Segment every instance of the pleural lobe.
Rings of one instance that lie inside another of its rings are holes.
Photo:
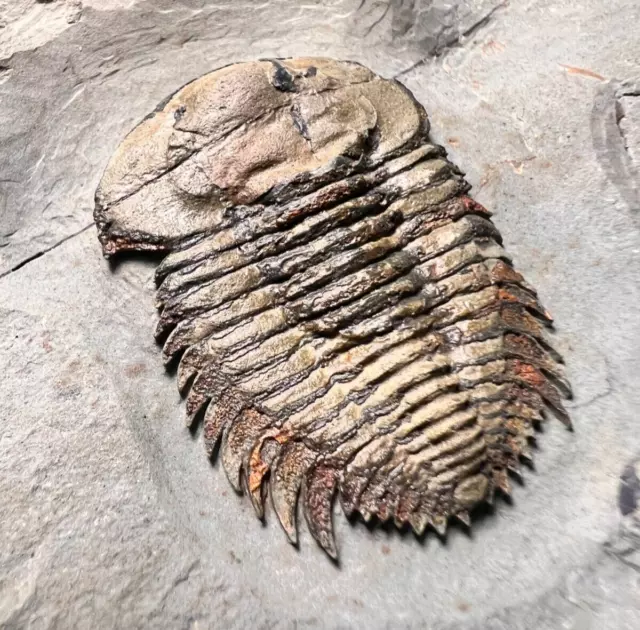
[[[112,159],[97,195],[96,218],[104,253],[154,249],[169,252],[157,269],[159,319],[157,331],[167,363],[179,359],[178,386],[185,395],[188,423],[203,418],[205,446],[211,455],[218,453],[233,488],[246,491],[260,518],[268,495],[289,539],[296,543],[299,506],[314,537],[330,556],[336,557],[331,508],[337,495],[346,513],[409,527],[421,535],[428,526],[443,534],[451,516],[468,526],[472,508],[492,499],[495,489],[510,493],[509,475],[530,459],[534,429],[549,411],[569,427],[571,423],[562,402],[571,392],[560,357],[549,341],[551,318],[528,283],[514,268],[487,210],[468,197],[469,186],[441,148],[429,142],[427,114],[406,89],[353,63],[318,58],[236,64],[209,74],[176,93],[130,135]]]

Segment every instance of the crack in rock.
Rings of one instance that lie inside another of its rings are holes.
[[[92,227],[93,227],[93,222],[90,224],[85,226],[79,230],[61,239],[52,245],[29,256],[18,263],[8,270],[0,274],[0,279],[1,279],[21,269],[30,263],[55,249],[64,243],[83,233]]]
[[[508,2],[502,2],[493,7],[465,28],[448,33],[446,27],[443,26],[435,43],[424,57],[398,73],[393,78],[398,79],[414,70],[426,64],[430,59],[441,57],[446,54],[449,50],[462,47],[475,35],[489,25],[497,12],[507,7]],[[440,41],[442,35],[445,35],[444,41]]]
[[[623,470],[620,479],[618,498],[618,504],[622,517],[617,533],[605,545],[605,551],[611,556],[616,558],[626,565],[640,572],[640,456],[630,462]]]
[[[626,81],[621,83],[610,82],[597,91],[594,101],[591,118],[591,129],[594,149],[597,158],[611,183],[615,186],[637,221],[640,210],[640,101],[637,97],[640,93],[640,88],[633,82]]]
[[[578,409],[586,408],[608,397],[616,391],[614,379],[611,364],[606,356],[602,355],[602,359],[605,366],[605,387],[602,392],[598,392],[583,402],[578,402],[568,406],[572,411]]]
[[[625,148],[636,170],[640,165],[640,88],[628,86],[620,89],[617,96],[616,103],[616,115],[617,123]]]
[[[640,468],[631,463],[624,469],[620,479],[619,499],[618,500],[619,508],[624,517],[632,513],[637,509],[640,502],[640,477],[639,479]]]

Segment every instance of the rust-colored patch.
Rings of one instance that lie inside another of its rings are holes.
[[[254,493],[258,491],[263,483],[264,477],[270,468],[270,464],[262,459],[262,450],[267,440],[273,440],[282,445],[286,444],[290,438],[285,431],[280,432],[270,432],[263,435],[251,452],[249,463],[249,468],[250,474],[248,483],[250,492]]]
[[[251,493],[258,491],[261,487],[264,476],[268,470],[268,465],[262,462],[258,463],[253,462],[250,474],[249,483],[249,489]]]
[[[42,341],[42,346],[45,351],[45,352],[50,353],[53,349],[53,347],[50,341],[50,339],[49,335],[46,335]]]
[[[460,198],[466,210],[472,212],[488,216],[491,216],[491,213],[481,204],[472,198],[465,195]]]
[[[290,439],[290,435],[285,432],[279,432],[271,436],[274,439],[280,444],[282,445],[286,444],[289,440]]]
[[[524,171],[524,167],[526,163],[535,160],[537,156],[530,156],[523,159],[518,159],[506,160],[506,163],[510,165],[515,173],[519,175],[522,175]]]
[[[509,265],[500,259],[491,270],[491,277],[493,282],[510,282],[517,283],[522,281],[524,278]]]
[[[534,367],[529,364],[519,360],[513,360],[512,363],[514,369],[514,373],[520,377],[526,382],[530,384],[534,387],[538,388],[544,385],[546,381],[545,377]]]
[[[128,364],[125,368],[125,374],[132,378],[139,376],[146,371],[146,365],[143,363],[135,363],[133,364]]]
[[[482,45],[482,50],[485,55],[489,54],[493,54],[503,52],[506,48],[506,46],[500,42],[496,40],[491,39]]]
[[[563,64],[558,64],[562,67],[565,68],[568,74],[576,74],[593,78],[597,79],[601,81],[606,81],[606,78],[599,74],[593,71],[586,69],[569,65]]]
[[[456,602],[456,607],[459,611],[463,612],[467,612],[471,609],[471,605],[467,602],[463,600],[458,600],[457,604]]]
[[[261,454],[262,442],[260,442],[253,450],[250,457],[250,465],[249,488],[250,492],[255,492],[260,489],[264,476],[269,469],[269,465],[262,461]]]
[[[498,298],[500,301],[511,302],[515,303],[519,301],[516,296],[515,296],[506,289],[502,288],[498,288]]]

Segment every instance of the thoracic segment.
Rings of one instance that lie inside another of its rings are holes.
[[[508,471],[519,471],[520,461],[531,459],[530,442],[547,409],[570,427],[561,399],[571,394],[559,356],[550,346],[547,331],[552,322],[532,287],[514,270],[488,212],[466,195],[469,187],[441,148],[427,141],[426,115],[420,114],[413,133],[387,154],[369,160],[375,146],[364,143],[339,179],[326,168],[303,184],[273,189],[250,203],[228,203],[216,225],[177,241],[157,270],[160,319],[157,330],[167,362],[179,356],[178,385],[186,395],[189,424],[202,414],[206,447],[211,455],[219,444],[223,466],[234,488],[246,490],[261,517],[267,492],[288,538],[295,543],[298,498],[312,534],[329,555],[336,556],[331,520],[333,499],[337,494],[346,512],[410,526],[420,535],[429,524],[442,534],[451,515],[468,525],[471,508],[491,499],[495,489],[510,493]],[[298,100],[287,92],[296,127],[307,140],[314,127],[303,120],[313,101],[304,91]],[[357,125],[371,128],[375,105]]]
[[[464,184],[442,158],[418,163],[422,191],[381,185],[282,229],[206,256],[196,253],[190,263],[189,248],[165,259],[163,268],[173,267],[160,284],[161,333],[179,321],[164,347],[168,359],[186,349],[179,366],[181,387],[191,382],[187,405],[191,420],[204,407],[204,435],[210,453],[221,438],[222,463],[235,489],[247,489],[261,517],[267,479],[276,512],[291,541],[296,541],[296,504],[301,493],[312,533],[329,554],[336,555],[331,524],[332,497],[337,492],[346,511],[411,525],[420,534],[428,524],[443,532],[450,514],[467,523],[469,509],[492,496],[495,487],[509,493],[508,470],[518,471],[521,458],[531,458],[529,439],[546,406],[568,424],[561,397],[570,392],[557,354],[550,349],[544,329],[551,321],[532,288],[513,269],[486,211],[463,194]],[[437,180],[444,171],[450,178]]]

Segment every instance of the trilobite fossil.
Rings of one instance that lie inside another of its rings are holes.
[[[547,340],[551,319],[529,284],[514,270],[487,210],[466,195],[470,187],[441,147],[429,142],[427,113],[400,83],[381,78],[359,64],[318,58],[244,62],[219,69],[189,84],[165,101],[124,139],[108,166],[96,194],[95,220],[105,256],[128,250],[157,250],[167,254],[157,268],[159,320],[157,332],[167,364],[179,356],[178,386],[185,395],[188,423],[203,417],[205,446],[212,455],[217,449],[233,488],[245,489],[260,517],[267,494],[290,541],[296,542],[298,496],[311,533],[330,556],[336,556],[332,524],[332,502],[337,494],[345,512],[410,526],[419,534],[429,525],[442,533],[452,515],[468,525],[471,508],[492,498],[495,488],[509,493],[509,473],[531,456],[529,444],[547,409],[570,427],[562,399],[571,395],[560,357]]]

